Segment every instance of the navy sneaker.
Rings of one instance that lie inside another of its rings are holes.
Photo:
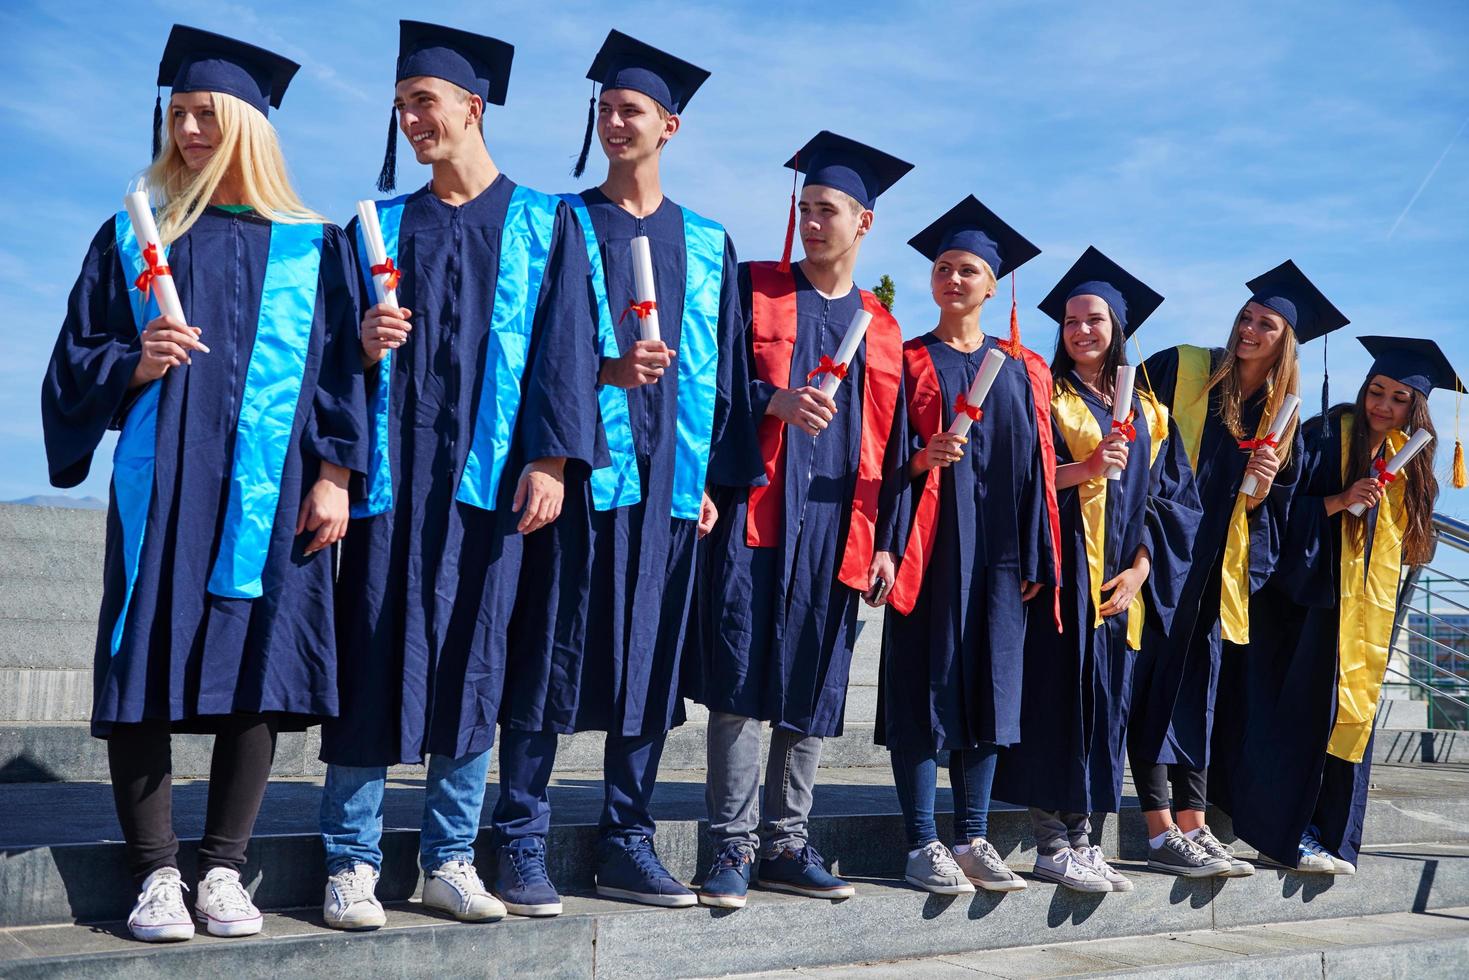
[[[698,892],[698,900],[701,904],[712,907],[738,909],[745,906],[754,860],[753,850],[746,844],[739,842],[728,842],[722,847]]]
[[[606,836],[598,844],[599,865],[595,877],[596,891],[601,896],[626,900],[654,906],[674,908],[689,907],[696,905],[696,895],[671,875],[658,859],[651,838],[641,834]]]
[[[545,857],[546,853],[544,840],[536,835],[515,839],[498,849],[498,867],[492,890],[510,914],[534,917],[558,916],[562,911],[561,900],[547,873]]]
[[[799,849],[788,847],[775,857],[760,859],[756,883],[762,888],[817,898],[838,899],[852,898],[856,893],[853,885],[827,872],[823,857],[812,847],[807,843]]]

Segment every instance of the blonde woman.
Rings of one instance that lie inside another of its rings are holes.
[[[1267,579],[1277,560],[1300,450],[1294,421],[1277,441],[1267,435],[1288,394],[1299,392],[1297,346],[1348,323],[1290,260],[1247,284],[1252,295],[1237,314],[1225,349],[1180,346],[1149,357],[1139,378],[1170,411],[1193,470],[1203,512],[1171,630],[1165,637],[1153,623],[1145,624],[1134,680],[1128,740],[1130,761],[1149,840],[1148,861],[1152,868],[1188,877],[1252,875],[1254,866],[1236,858],[1205,824],[1208,755],[1223,643],[1243,644],[1249,642],[1249,595]],[[1257,483],[1252,497],[1240,492],[1247,476]]]
[[[147,173],[165,254],[142,248],[125,211],[108,220],[92,240],[43,384],[43,420],[52,483],[67,488],[83,481],[106,430],[121,428],[114,460],[95,672],[92,732],[107,741],[115,800],[129,864],[141,892],[128,921],[134,937],[147,941],[183,940],[195,932],[177,862],[178,842],[171,825],[171,732],[202,732],[216,735],[194,913],[213,936],[258,933],[262,921],[238,875],[272,763],[276,734],[336,714],[331,550],[348,525],[348,472],[365,470],[364,404],[357,342],[355,281],[344,236],[301,203],[290,185],[267,112],[280,98],[297,66],[261,49],[206,32],[175,26],[160,65],[159,84],[171,83],[171,98],[156,109],[155,158]],[[159,314],[152,286],[166,272],[174,280],[188,325]]]

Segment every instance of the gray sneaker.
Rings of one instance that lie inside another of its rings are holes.
[[[1010,870],[990,843],[983,838],[976,838],[970,841],[969,849],[963,853],[954,855],[955,860],[969,881],[980,888],[989,891],[1006,892],[1024,890],[1028,883]]]
[[[1211,857],[1228,861],[1231,869],[1225,873],[1224,877],[1244,877],[1253,875],[1256,871],[1252,864],[1235,856],[1233,848],[1224,844],[1216,838],[1206,824],[1193,839]]]
[[[1161,845],[1155,848],[1149,845],[1148,866],[1153,869],[1187,877],[1209,877],[1227,874],[1231,869],[1230,861],[1213,857],[1195,842],[1190,840],[1176,826],[1169,828]]]
[[[1135,888],[1131,880],[1111,866],[1106,860],[1102,848],[1096,844],[1075,849],[1082,861],[1106,880],[1114,892],[1130,892]]]
[[[1101,873],[1084,860],[1081,852],[1068,846],[1049,854],[1038,854],[1034,866],[1034,874],[1038,877],[1078,892],[1099,893],[1112,891],[1112,885]]]
[[[934,894],[943,895],[956,895],[973,894],[975,889],[957,863],[952,853],[941,842],[934,841],[908,857],[904,876],[907,882]]]

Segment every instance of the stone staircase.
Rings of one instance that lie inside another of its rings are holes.
[[[467,926],[437,916],[415,901],[422,770],[399,766],[389,777],[381,896],[389,907],[389,927],[372,934],[342,934],[321,927],[322,851],[315,829],[321,774],[315,731],[284,737],[244,874],[267,918],[264,936],[246,940],[198,939],[168,948],[132,943],[120,921],[132,903],[100,744],[86,730],[104,518],[96,513],[0,506],[0,977],[197,976],[207,969],[236,977],[435,976],[699,977],[798,969],[815,976],[1063,976],[1099,973],[1254,976],[1462,975],[1469,940],[1469,737],[1414,727],[1378,730],[1364,855],[1355,878],[1307,877],[1265,865],[1250,879],[1187,881],[1146,871],[1141,821],[1130,792],[1121,817],[1098,818],[1100,842],[1137,884],[1133,893],[1083,897],[1034,880],[1024,893],[957,900],[932,897],[900,884],[905,845],[885,751],[871,743],[881,619],[863,614],[844,737],[828,741],[812,825],[812,843],[860,886],[856,898],[836,904],[756,891],[744,911],[656,910],[595,898],[590,877],[600,787],[601,736],[564,737],[552,788],[551,872],[568,899],[559,919]],[[713,856],[703,831],[704,716],[692,712],[690,723],[671,735],[655,807],[660,855],[675,874],[695,880]],[[208,739],[182,736],[175,740],[175,812],[186,881],[191,882],[207,792]],[[1027,818],[1018,810],[998,803],[990,838],[1022,870],[1035,858]],[[490,868],[488,834],[480,835],[481,867]],[[1229,819],[1218,813],[1211,824],[1228,840]]]

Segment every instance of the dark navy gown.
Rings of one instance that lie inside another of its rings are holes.
[[[425,187],[411,195],[404,206],[399,236],[400,302],[414,313],[407,343],[392,353],[389,437],[394,506],[386,513],[354,520],[345,543],[338,592],[339,636],[352,668],[342,672],[343,718],[323,729],[323,761],[364,767],[419,762],[428,754],[459,758],[491,748],[504,684],[507,627],[520,573],[523,543],[511,505],[524,464],[539,458],[566,457],[568,492],[591,463],[595,438],[595,337],[589,307],[587,258],[575,220],[565,205],[558,205],[521,385],[519,412],[494,511],[481,509],[455,499],[472,439],[499,280],[502,230],[515,183],[502,174],[478,197],[460,206],[447,205]]]
[[[1151,622],[1145,626],[1134,677],[1132,714],[1129,725],[1130,754],[1135,762],[1182,765],[1198,771],[1207,768],[1223,644],[1220,620],[1221,578],[1229,522],[1250,454],[1219,420],[1219,395],[1212,391],[1193,475],[1203,513],[1192,547],[1192,560],[1180,594],[1171,631],[1165,634]],[[1281,543],[1301,456],[1301,437],[1296,431],[1289,463],[1281,469],[1266,499],[1249,516],[1249,588],[1252,595],[1270,577],[1281,554]],[[1139,377],[1150,381],[1159,400],[1172,409],[1177,382],[1179,357],[1176,347],[1152,355]],[[1247,438],[1254,436],[1266,402],[1262,390],[1241,405],[1241,424]],[[1211,370],[1221,362],[1223,349],[1211,350]],[[1268,619],[1257,625],[1269,630]]]
[[[1000,756],[993,795],[1013,803],[1067,813],[1119,812],[1125,766],[1125,740],[1136,652],[1127,645],[1128,615],[1109,616],[1096,627],[1079,485],[1058,490],[1062,548],[1061,553],[1063,630],[1030,629],[1025,636],[1025,683],[1022,690],[1021,741]],[[1164,635],[1171,625],[1189,564],[1189,553],[1201,514],[1186,454],[1174,426],[1160,448],[1156,447],[1139,397],[1134,396],[1136,438],[1131,443],[1128,464],[1120,480],[1106,482],[1104,582],[1131,565],[1140,544],[1151,554],[1151,570],[1141,592],[1147,617]],[[1112,409],[1073,377],[1071,383],[1103,435],[1111,431]],[[1053,413],[1057,466],[1082,462],[1071,454],[1061,419]]]
[[[678,363],[687,278],[684,214],[668,197],[647,217],[635,217],[594,188],[582,192],[598,242],[618,348],[625,352],[641,337],[638,317],[622,313],[636,297],[630,241],[641,234],[650,238],[661,337],[677,356],[659,381],[626,390],[641,491],[641,503],[595,511],[588,480],[568,481],[565,508],[559,522],[527,540],[526,568],[513,626],[512,652],[501,724],[516,731],[554,733],[599,730],[629,737],[659,736],[684,722],[680,671],[693,591],[697,544],[697,520],[672,517],[679,395]],[[718,363],[709,365],[716,386],[709,472],[727,467],[752,479],[761,471],[742,358],[737,356],[741,325],[734,247],[726,236],[719,296]],[[596,410],[595,381],[575,395]]]
[[[838,410],[829,427],[814,438],[795,426],[786,426],[782,537],[778,547],[751,548],[746,538],[750,482],[764,482],[757,451],[755,472],[721,473],[715,499],[721,518],[706,542],[705,570],[700,591],[698,657],[691,657],[690,697],[714,710],[769,722],[774,726],[807,735],[831,737],[842,733],[849,671],[856,637],[858,592],[838,580],[852,512],[861,445],[862,395],[867,346],[862,343],[834,397]],[[846,296],[828,299],[812,287],[797,264],[791,268],[795,277],[797,322],[790,374],[791,388],[803,386],[823,354],[834,355],[863,299],[855,286]],[[907,415],[900,385],[884,461],[884,477],[873,550],[900,552],[899,521],[900,469],[906,463]],[[753,377],[749,383],[752,419],[763,418],[776,387]],[[741,269],[740,289],[745,311],[750,310],[751,285],[748,271]],[[748,311],[742,342],[753,363]]]
[[[985,744],[1012,745],[1021,740],[1021,689],[1028,610],[1021,600],[1023,581],[1055,584],[1044,469],[1032,384],[1024,362],[1008,357],[983,405],[984,417],[970,428],[963,458],[941,471],[935,547],[912,612],[906,616],[890,608],[885,618],[876,741],[893,750],[924,752],[971,749]],[[925,345],[936,372],[946,428],[957,396],[965,394],[996,339],[987,335],[979,349],[965,354],[929,333],[912,342]],[[1053,631],[1049,592],[1043,590],[1033,609],[1040,620],[1034,628]],[[909,453],[920,452],[932,433],[912,432]],[[913,482],[908,502],[916,506],[926,474]]]
[[[118,651],[112,655],[112,633],[126,596],[122,533],[115,487],[110,497],[94,680],[92,732],[106,738],[116,724],[167,720],[174,731],[213,731],[231,713],[275,713],[280,729],[298,728],[337,713],[337,646],[332,628],[332,549],[305,556],[312,534],[295,535],[299,511],[324,461],[361,473],[367,461],[365,410],[357,337],[357,279],[346,237],[336,226],[325,226],[307,360],[280,481],[280,494],[261,579],[261,595],[252,599],[215,597],[206,590],[225,520],[241,399],[257,329],[272,225],[254,214],[209,207],[167,253],[182,307],[212,353],[193,353],[191,365],[173,367],[159,382],[154,480],[138,573]],[[60,488],[82,483],[105,431],[121,427],[142,389],[129,392],[129,381],[141,357],[141,345],[116,244],[114,219],[107,220],[88,248],[43,384],[42,413],[51,481]]]

